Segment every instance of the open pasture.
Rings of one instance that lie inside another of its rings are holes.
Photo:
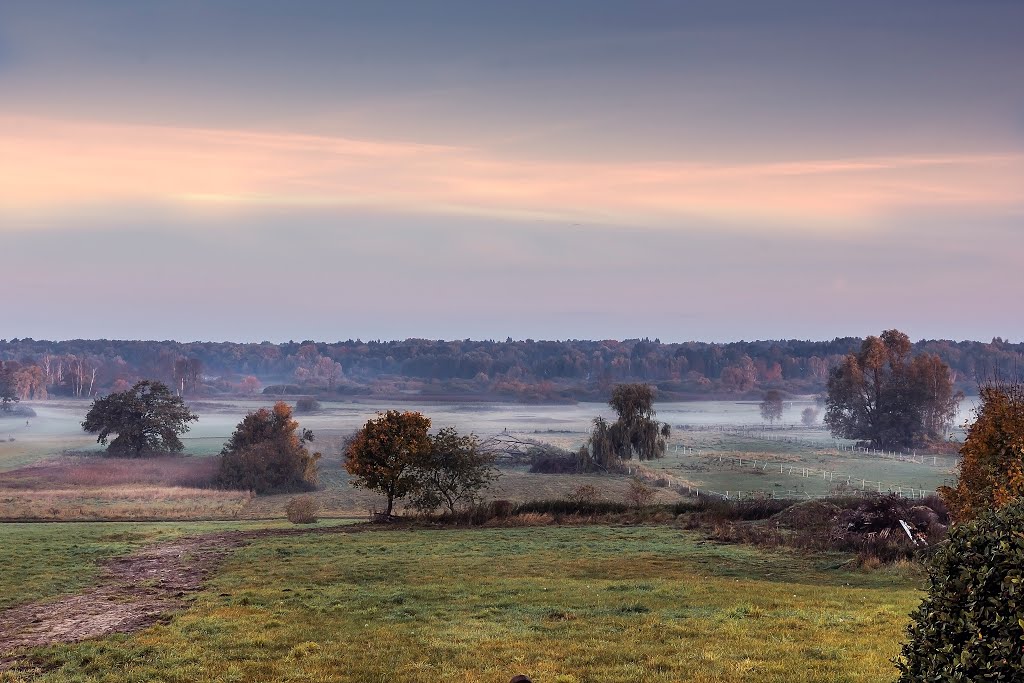
[[[512,529],[395,531],[261,538],[235,552],[185,613],[135,634],[34,650],[20,668],[1,674],[7,681],[148,681],[303,680],[342,681],[501,681],[526,672],[539,681],[856,682],[894,681],[892,664],[909,612],[919,598],[916,572],[906,567],[866,573],[838,568],[844,557],[760,551],[749,547],[717,545],[671,527],[541,527]],[[80,546],[104,548],[155,534],[154,525],[91,525]],[[69,534],[50,524],[51,536],[20,539],[27,549]]]
[[[273,528],[292,528],[291,524],[283,521],[197,522],[98,522],[0,523],[0,546],[6,550],[0,562],[0,609],[35,600],[52,600],[76,591],[92,582],[102,561],[125,554],[140,547],[185,536],[219,531]]]
[[[956,459],[948,455],[928,456],[917,462],[877,454],[817,445],[831,441],[824,432],[791,432],[787,441],[775,433],[775,440],[745,433],[713,430],[687,430],[674,432],[666,457],[646,464],[652,470],[665,472],[696,487],[722,493],[757,492],[778,497],[813,497],[858,490],[915,492],[934,491],[938,486],[954,481]]]
[[[28,422],[4,420],[0,425],[15,434],[15,441],[0,440],[0,519],[230,519],[281,517],[291,495],[263,496],[209,490],[203,482],[212,461],[207,457],[216,454],[245,413],[273,402],[269,396],[264,400],[196,400],[194,408],[201,418],[183,438],[187,454],[155,476],[149,464],[120,461],[115,465],[82,463],[90,458],[61,456],[65,450],[88,453],[99,451],[94,438],[81,432],[80,425],[90,402],[59,400],[32,403],[38,415]],[[757,403],[711,401],[657,404],[658,418],[674,426],[667,457],[646,465],[706,490],[781,496],[818,496],[874,482],[870,488],[931,490],[952,478],[954,459],[946,456],[921,464],[831,448],[832,440],[820,429],[802,430],[789,423],[783,434],[799,441],[770,440],[739,429],[759,421]],[[322,409],[296,418],[317,435],[312,447],[322,452],[320,489],[314,493],[326,517],[362,516],[381,505],[376,494],[353,489],[340,462],[344,439],[378,412],[387,409],[418,410],[431,417],[435,428],[450,426],[484,437],[505,433],[574,450],[585,442],[594,416],[612,417],[607,404],[556,405],[324,402]],[[522,467],[502,467],[502,475],[489,496],[517,501],[564,497],[583,484],[593,484],[605,499],[622,500],[629,478],[620,476],[530,474]],[[806,402],[791,402],[784,417],[792,420]],[[667,503],[679,494],[660,488],[657,500]],[[818,447],[800,443],[799,439],[814,441]]]

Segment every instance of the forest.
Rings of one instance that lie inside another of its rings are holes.
[[[825,389],[830,370],[863,343],[861,338],[847,337],[824,341],[800,340],[662,343],[659,339],[538,341],[532,340],[437,340],[371,341],[259,343],[91,340],[46,341],[28,338],[0,340],[0,389],[13,399],[28,400],[50,397],[88,397],[126,389],[142,378],[162,380],[182,396],[215,396],[257,394],[347,397],[546,402],[605,399],[611,386],[623,382],[644,382],[656,386],[658,400],[734,398],[760,399],[763,392],[774,389],[790,394],[821,394]],[[955,389],[976,394],[979,380],[1014,375],[1020,366],[1024,343],[1011,343],[997,337],[990,342],[925,340],[914,343],[912,353],[933,353],[949,366]]]

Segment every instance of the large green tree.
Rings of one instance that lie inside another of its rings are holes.
[[[418,412],[390,410],[367,422],[349,441],[345,450],[345,469],[352,477],[352,486],[376,491],[385,496],[387,503],[385,514],[391,517],[395,501],[407,496],[419,488],[419,472],[431,462],[433,444],[429,435],[431,420]]]
[[[871,336],[864,340],[858,352],[848,354],[829,375],[825,422],[835,436],[865,441],[879,448],[908,447],[943,438],[953,419],[961,394],[954,392],[948,368],[938,357],[928,354],[912,357],[910,341],[906,334],[894,329],[883,332],[880,337]]]
[[[418,485],[412,494],[412,503],[417,509],[430,510],[443,506],[453,513],[458,505],[478,502],[482,494],[497,477],[494,455],[481,449],[478,439],[472,434],[462,435],[453,427],[446,427],[431,437],[430,457],[416,469]]]
[[[177,452],[184,449],[178,435],[189,431],[189,422],[198,420],[181,398],[174,395],[167,386],[158,381],[143,380],[137,383],[130,389],[120,392],[115,392],[94,401],[81,425],[86,432],[98,434],[97,442],[106,445],[112,433],[117,435],[108,445],[107,452],[114,456],[139,457],[152,453]]]
[[[293,419],[291,406],[283,402],[277,402],[272,409],[262,408],[245,416],[222,450],[217,481],[221,487],[249,490],[259,493],[277,493],[315,489],[318,479],[318,464],[321,454],[317,452],[311,453],[305,445],[315,440],[311,430],[299,428],[299,423]]]

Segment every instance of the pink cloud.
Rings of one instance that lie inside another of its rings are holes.
[[[862,227],[890,211],[919,206],[1015,206],[1021,203],[1020,187],[1024,187],[1024,156],[1011,154],[934,154],[750,164],[578,162],[508,159],[487,150],[383,140],[364,140],[297,133],[114,124],[0,116],[0,213],[73,210],[78,206],[149,202],[186,206],[358,206],[403,211],[671,226],[697,216],[753,229],[763,225],[788,225],[796,229],[837,229],[855,223]]]

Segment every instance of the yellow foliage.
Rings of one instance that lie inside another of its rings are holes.
[[[959,522],[967,521],[988,509],[1002,507],[1024,495],[1024,386],[1017,384],[992,384],[981,389],[981,404],[974,424],[970,426],[964,445],[960,449],[961,457],[957,487],[941,487],[940,492],[954,519]]]

